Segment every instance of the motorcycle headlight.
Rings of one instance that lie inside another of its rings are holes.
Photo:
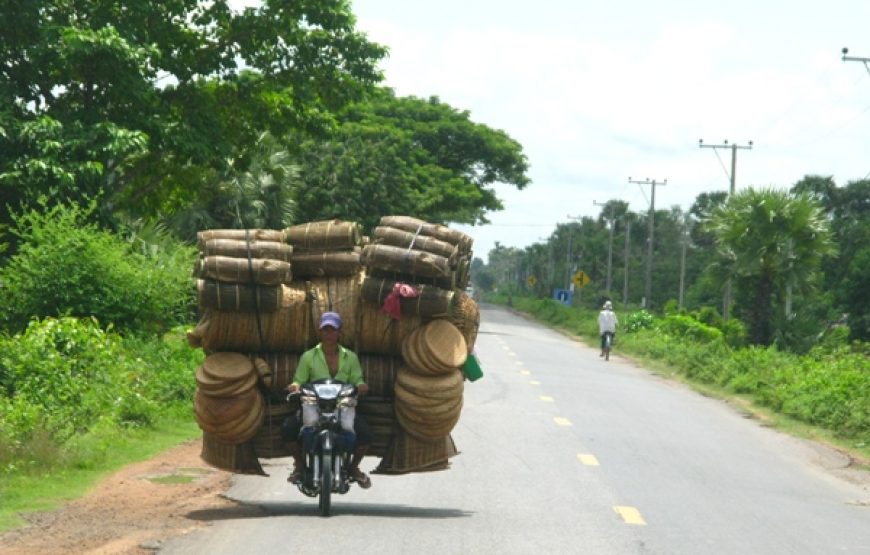
[[[335,399],[339,394],[342,388],[342,384],[315,384],[314,387],[318,397],[322,399]]]

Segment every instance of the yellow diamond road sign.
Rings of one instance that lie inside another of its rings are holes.
[[[527,278],[527,282],[529,286],[534,286],[537,282],[537,278],[533,275]]]
[[[588,275],[587,275],[582,271],[577,271],[572,277],[572,281],[574,285],[582,288],[586,285],[591,281]]]

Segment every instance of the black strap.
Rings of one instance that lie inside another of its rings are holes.
[[[259,288],[255,281],[252,258],[250,234],[249,230],[245,228],[245,233],[246,251],[248,262],[250,284],[252,287],[252,293],[254,297],[255,311],[258,334],[260,345],[260,351],[265,350],[265,345],[262,328],[259,292]]]

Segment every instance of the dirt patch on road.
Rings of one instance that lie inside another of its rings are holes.
[[[86,497],[70,502],[55,510],[25,515],[30,525],[0,535],[0,555],[79,553],[106,555],[115,554],[148,554],[159,548],[166,539],[192,531],[206,525],[202,520],[194,520],[188,515],[202,510],[236,506],[221,495],[228,487],[231,474],[208,467],[200,460],[201,440],[194,440],[169,450],[155,458],[128,466],[104,480]]]

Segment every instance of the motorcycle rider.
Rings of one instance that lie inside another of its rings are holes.
[[[612,310],[612,304],[609,300],[604,303],[603,307],[598,316],[599,331],[601,339],[601,350],[600,357],[604,357],[606,334],[611,334],[611,344],[618,324],[618,320],[615,314]]]
[[[319,327],[321,342],[301,355],[292,383],[286,388],[289,393],[298,392],[302,384],[325,378],[331,378],[356,385],[360,397],[368,392],[368,386],[364,381],[362,369],[357,355],[352,351],[339,344],[338,339],[342,323],[341,316],[336,312],[325,312],[321,315]],[[371,432],[364,418],[357,412],[354,421],[354,432],[356,436],[356,446],[348,470],[349,474],[363,489],[371,487],[371,479],[358,467],[372,441]],[[301,481],[305,467],[305,461],[299,441],[301,422],[296,414],[292,414],[284,420],[282,427],[282,437],[287,443],[294,465],[293,469],[288,478],[288,482],[297,483]]]

